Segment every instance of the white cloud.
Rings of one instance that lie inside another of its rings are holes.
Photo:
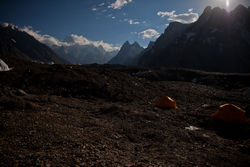
[[[148,29],[146,30],[139,33],[139,34],[142,39],[146,39],[157,38],[161,35],[155,30],[153,29]]]
[[[109,17],[112,19],[116,19],[116,17],[111,14],[108,14],[108,18]]]
[[[97,11],[99,9],[95,8],[90,9],[93,11]]]
[[[161,11],[157,12],[157,15],[163,17],[168,16],[168,20],[173,21],[179,22],[182,23],[192,23],[198,20],[199,16],[198,13],[193,13],[193,9],[192,8],[187,11],[189,11],[188,13],[176,14],[174,13],[177,12],[173,10],[172,12],[163,12]]]
[[[138,21],[134,21],[131,19],[127,21],[130,22],[128,23],[132,25],[133,24],[137,25],[140,24]]]
[[[97,47],[101,46],[107,51],[112,51],[120,49],[118,48],[120,47],[115,47],[111,44],[106,43],[102,41],[91,41],[84,37],[85,36],[79,35],[77,35],[73,34],[69,36],[72,38],[72,42],[68,43],[70,45],[76,45],[74,44],[83,45],[93,45]]]
[[[116,1],[109,5],[108,8],[119,9],[120,9],[124,6],[127,5],[127,4],[132,2],[132,0],[116,0]]]
[[[14,29],[18,29],[18,26],[12,25],[14,24],[6,23],[0,23],[2,27],[9,27],[13,29],[14,31]]]
[[[81,45],[93,45],[97,47],[102,46],[104,49],[105,50],[109,52],[117,50],[119,50],[119,47],[116,47],[111,44],[106,43],[102,41],[93,41],[89,40],[81,35],[77,35],[73,34],[68,37],[71,39],[70,42],[64,42],[57,39],[52,36],[48,35],[43,35],[38,31],[34,31],[31,26],[27,26],[19,30],[24,31],[26,32],[42,43],[47,45],[50,47],[54,45],[59,46],[64,46]]]
[[[192,23],[198,20],[199,17],[197,13],[192,13],[193,12],[189,13],[185,13],[177,15],[174,15],[170,17],[169,18],[168,20],[179,22],[184,23]]]
[[[127,22],[131,25],[137,25],[141,23],[139,21],[135,21],[131,19],[125,18],[122,20],[125,22]]]
[[[158,14],[156,15],[163,17],[168,16],[172,16],[175,12],[176,11],[168,12],[167,11],[165,12],[160,11],[156,13]]]
[[[63,45],[63,42],[61,42],[55,38],[49,35],[41,35],[39,31],[34,31],[31,26],[26,26],[22,28],[19,30],[24,31],[35,38],[36,39],[42,43],[43,43],[51,47],[51,46],[55,45],[59,46]]]
[[[97,6],[104,6],[105,4],[106,3],[101,3]]]

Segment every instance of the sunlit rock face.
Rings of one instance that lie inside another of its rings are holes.
[[[203,13],[196,22],[190,24],[172,23],[156,41],[153,48],[148,51],[141,56],[138,65],[151,66],[180,67],[198,69],[209,71],[228,72],[250,72],[250,12],[249,8],[240,5],[229,13],[225,9],[206,7]]]

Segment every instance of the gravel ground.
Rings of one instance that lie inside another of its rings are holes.
[[[17,59],[4,60],[10,66],[15,68],[10,72],[0,72],[0,131],[1,135],[0,142],[0,166],[186,166],[250,166],[250,125],[230,124],[211,119],[210,115],[217,110],[220,105],[230,103],[237,105],[246,111],[246,116],[250,121],[250,99],[244,94],[250,87],[250,74],[229,74],[211,73],[182,69],[151,69],[116,66],[98,65],[79,66],[67,65],[43,65]],[[178,109],[161,109],[154,106],[160,96],[169,96],[176,100]]]

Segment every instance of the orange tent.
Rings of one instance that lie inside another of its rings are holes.
[[[221,105],[217,111],[210,116],[213,118],[218,119],[226,122],[233,123],[249,123],[249,122],[245,116],[245,111],[237,106],[236,106],[232,104],[223,104],[225,105]]]
[[[176,109],[177,108],[175,100],[174,100],[171,98],[167,96],[163,96],[165,97],[162,97],[157,101],[156,106],[162,108],[171,108]]]

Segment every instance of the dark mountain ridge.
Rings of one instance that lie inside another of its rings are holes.
[[[196,22],[189,24],[184,24],[175,22],[171,23],[165,31],[156,41],[153,48],[149,50],[140,57],[138,65],[143,66],[154,66],[175,67],[179,67],[221,72],[250,72],[250,12],[249,8],[240,5],[229,13],[225,9],[206,7],[203,13]]]
[[[16,27],[12,25],[8,25],[2,24],[0,26],[0,56],[1,58],[10,56],[14,56],[31,60],[45,63],[50,64],[57,63],[64,63],[66,62],[62,59],[47,46],[46,45],[41,43],[31,36],[25,32],[21,31]]]
[[[136,63],[135,61],[137,57],[144,49],[144,48],[140,46],[137,42],[135,42],[132,44],[131,44],[127,41],[126,41],[121,48],[117,55],[108,62],[108,64],[113,64],[130,65],[135,65]]]

